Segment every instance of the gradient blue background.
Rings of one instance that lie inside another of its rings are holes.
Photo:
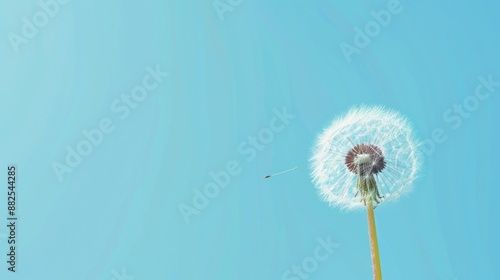
[[[71,1],[16,54],[6,36],[11,32],[20,33],[24,16],[30,17],[39,10],[38,1],[0,1],[2,15],[0,53],[1,136],[0,145],[0,168],[15,163],[19,170],[18,273],[6,271],[6,226],[0,226],[0,279],[114,279],[113,272],[123,268],[137,279],[281,279],[285,271],[314,253],[317,238],[330,236],[341,246],[311,275],[310,279],[372,279],[365,212],[361,211],[345,213],[321,203],[310,180],[308,162],[316,135],[333,119],[355,104],[384,104],[410,117],[421,140],[430,137],[434,128],[442,128],[448,137],[425,161],[421,179],[416,182],[412,194],[376,209],[384,279],[500,279],[500,222],[498,216],[498,153],[500,88],[454,131],[441,115],[473,93],[480,76],[493,75],[493,80],[500,80],[500,48],[498,12],[500,5],[495,1],[401,1],[403,10],[348,64],[339,47],[340,42],[352,43],[355,27],[363,28],[372,18],[370,11],[384,9],[389,1],[307,1],[245,0],[220,20],[210,1],[165,0],[127,1]],[[65,145],[76,145],[82,138],[81,130],[95,128],[104,117],[112,118],[117,127],[63,182],[59,182],[50,165],[65,158]],[[191,203],[193,191],[211,181],[209,172],[222,170],[229,160],[241,162],[242,172],[187,226],[178,208],[181,203]],[[110,109],[111,101],[140,84],[146,67],[158,65],[171,75],[123,122]],[[298,117],[249,163],[237,150],[240,143],[269,125],[274,110],[285,107]],[[0,225],[4,225],[6,204],[6,171],[0,172]],[[299,170],[267,181],[262,176],[299,165]]]

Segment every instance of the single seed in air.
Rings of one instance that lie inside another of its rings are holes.
[[[268,175],[263,178],[267,178],[266,179],[271,177],[283,174],[294,170],[298,169],[298,167],[295,167],[284,171],[269,175]]]

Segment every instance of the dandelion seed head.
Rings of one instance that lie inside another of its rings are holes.
[[[413,134],[411,126],[407,119],[398,112],[379,106],[362,106],[353,108],[345,115],[335,120],[318,136],[311,159],[312,179],[318,190],[321,197],[331,205],[346,209],[362,208],[364,204],[356,195],[359,179],[369,185],[372,181],[376,186],[377,192],[369,190],[369,194],[377,201],[376,196],[384,197],[384,201],[394,200],[403,194],[409,191],[413,182],[418,177],[420,158],[417,142]]]
[[[384,156],[382,150],[378,147],[372,144],[367,144],[363,143],[355,145],[352,149],[348,151],[345,157],[345,163],[348,169],[352,172],[359,175],[376,174],[380,172],[384,169],[386,164]]]

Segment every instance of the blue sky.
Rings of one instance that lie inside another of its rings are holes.
[[[8,272],[6,261],[0,268],[1,279],[118,279],[130,276],[142,279],[371,279],[366,213],[362,211],[346,212],[330,207],[319,199],[310,177],[309,160],[316,137],[332,120],[358,104],[383,105],[401,112],[411,120],[417,136],[427,144],[421,178],[414,183],[413,192],[396,202],[379,205],[376,214],[384,279],[498,279],[500,223],[495,211],[499,191],[496,175],[500,86],[497,2],[437,1],[276,1],[246,0],[164,1],[18,1],[6,0],[0,3],[0,10],[5,11],[0,33],[5,37],[0,45],[2,109],[0,151],[2,163],[0,209],[7,209],[7,166],[17,166],[17,273]],[[5,258],[9,234],[4,226],[0,233],[0,253]],[[263,176],[298,166],[298,170],[267,180]],[[0,211],[0,222],[7,223],[7,213]]]

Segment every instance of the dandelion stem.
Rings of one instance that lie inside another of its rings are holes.
[[[375,221],[374,210],[372,199],[368,199],[366,206],[367,208],[368,223],[369,229],[369,233],[371,252],[372,264],[373,268],[374,280],[382,280],[382,273],[381,269],[379,252]]]

